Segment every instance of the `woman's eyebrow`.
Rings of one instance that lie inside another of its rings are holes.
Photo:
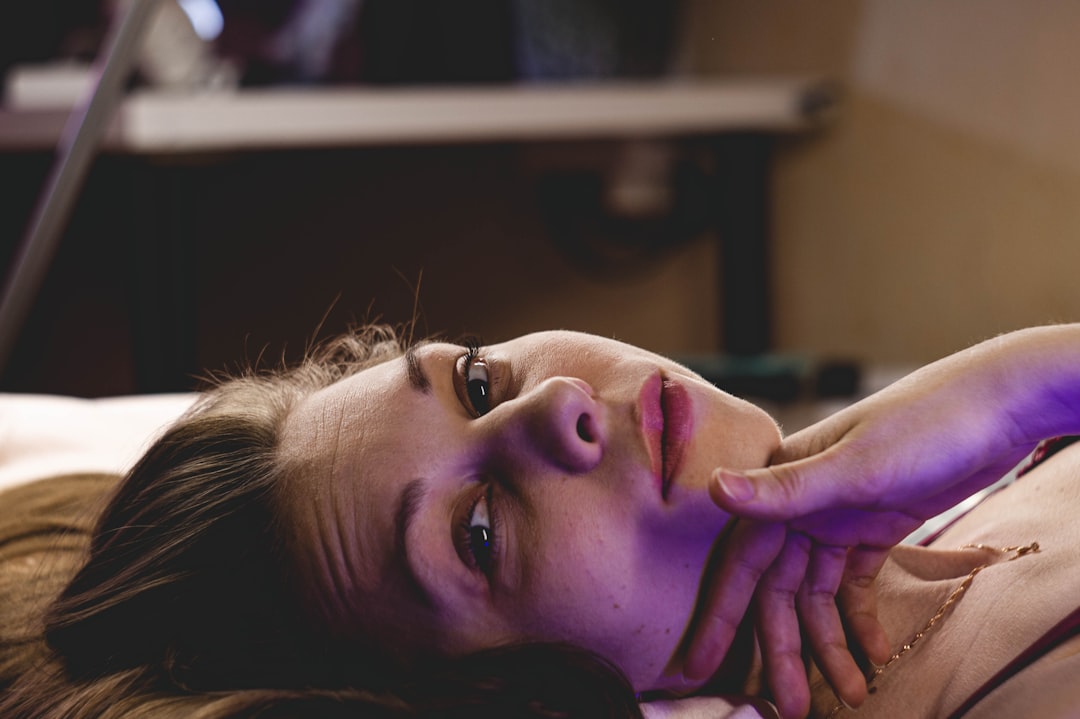
[[[430,394],[431,388],[431,384],[429,379],[419,361],[417,355],[417,351],[420,346],[419,344],[414,344],[407,348],[404,354],[404,359],[406,366],[406,373],[409,384],[415,391],[425,394]]]
[[[426,588],[419,580],[409,559],[407,544],[407,535],[411,524],[416,515],[424,493],[424,486],[422,480],[414,479],[405,484],[399,496],[394,519],[394,554],[403,570],[408,587],[423,607],[434,607],[432,599]]]

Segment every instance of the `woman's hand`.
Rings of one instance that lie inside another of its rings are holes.
[[[1000,478],[1045,438],[1080,432],[1080,324],[1030,329],[1001,336],[927,366],[882,391],[784,440],[765,469],[743,472],[717,470],[710,490],[716,503],[737,516],[784,522],[821,542],[841,546],[890,546],[902,539],[911,521],[921,521],[950,507]]]
[[[819,666],[840,697],[855,707],[865,696],[865,685],[845,641],[844,624],[872,662],[883,663],[889,655],[888,641],[877,620],[874,581],[890,549],[925,520],[992,483],[1019,462],[1044,437],[1080,431],[1080,327],[1064,326],[1021,331],[992,340],[926,367],[885,390],[785,440],[765,469],[741,472],[718,469],[710,492],[718,505],[735,515],[754,521],[740,534],[733,534],[686,658],[687,676],[705,677],[716,669],[730,645],[733,631],[753,596],[767,679],[784,716],[801,716],[808,709],[809,693],[801,660],[801,630],[805,633]]]
[[[890,652],[888,641],[876,618],[876,598],[869,575],[875,575],[887,552],[867,549],[852,550],[820,544],[806,535],[789,529],[784,523],[738,520],[727,538],[718,570],[710,578],[701,612],[696,621],[683,666],[684,677],[691,682],[702,682],[715,673],[723,661],[748,610],[752,609],[756,634],[761,649],[764,677],[782,717],[801,718],[810,710],[810,689],[801,645],[804,631],[819,666],[838,696],[851,706],[859,706],[867,695],[866,679],[847,646],[844,627],[846,623],[870,659],[883,664]]]

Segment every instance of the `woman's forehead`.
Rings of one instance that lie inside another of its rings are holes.
[[[371,593],[384,584],[389,547],[384,540],[393,535],[389,508],[396,502],[393,483],[388,480],[409,469],[399,460],[408,458],[410,453],[387,451],[395,431],[391,421],[404,398],[398,394],[409,391],[400,358],[369,368],[309,395],[294,407],[281,433],[281,451],[288,470],[285,474],[284,508],[298,543],[302,563],[311,575],[319,605],[336,621],[349,614],[348,604],[360,594]]]
[[[394,393],[402,384],[403,369],[401,360],[390,360],[342,379],[301,399],[288,413],[282,432],[282,449],[287,453],[302,456],[309,460],[321,455],[327,448],[327,443],[336,444],[348,433],[367,423],[378,423],[381,413],[380,408],[390,403]]]
[[[302,474],[311,476],[311,470],[317,475],[332,476],[341,470],[340,461],[346,457],[342,453],[353,448],[381,424],[387,407],[394,407],[393,396],[403,385],[401,361],[392,360],[363,370],[352,376],[344,378],[301,399],[288,413],[283,424],[279,446],[280,455],[285,462],[307,468]]]

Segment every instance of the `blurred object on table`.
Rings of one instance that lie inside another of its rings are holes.
[[[462,0],[450,4],[441,0],[219,0],[225,21],[217,46],[220,54],[242,66],[244,85],[307,83],[460,84],[658,77],[666,73],[673,50],[681,3],[658,0],[517,0]]]

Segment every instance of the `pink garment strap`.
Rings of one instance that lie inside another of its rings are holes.
[[[1034,452],[1031,459],[1026,466],[1019,470],[1017,476],[1021,477],[1039,465],[1064,448],[1080,440],[1080,436],[1068,435],[1042,441]]]
[[[1064,448],[1080,440],[1080,436],[1070,435],[1042,441],[1035,450],[1030,459],[1024,466],[1017,470],[1016,479],[1020,478]],[[929,534],[917,542],[918,546],[929,546],[974,508],[974,506],[969,508],[964,512],[953,517],[935,529]],[[980,503],[997,492],[1006,488],[1009,484],[1004,484],[989,491],[978,501]]]
[[[959,708],[949,715],[949,719],[959,719],[990,693],[1023,669],[1062,643],[1080,633],[1080,608],[1077,608],[1014,659],[986,682],[962,704]]]

